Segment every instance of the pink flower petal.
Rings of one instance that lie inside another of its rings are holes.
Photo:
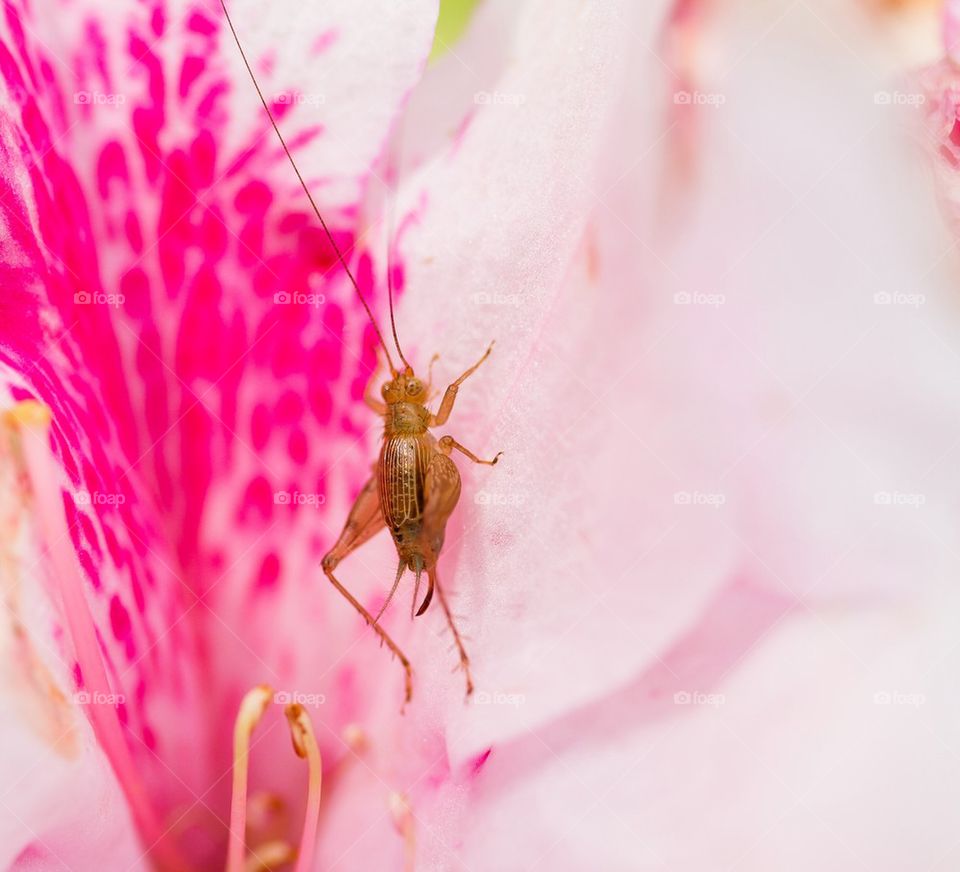
[[[337,386],[362,384],[374,356],[358,304],[334,265],[262,114],[219,17],[198,6],[102,15],[102,8],[74,8],[76,26],[47,31],[49,16],[9,9],[2,72],[13,100],[3,127],[4,293],[0,342],[10,401],[34,395],[54,411],[53,451],[62,469],[63,505],[112,686],[129,701],[117,710],[158,810],[212,819],[195,845],[198,855],[219,850],[217,783],[229,762],[218,736],[239,691],[258,679],[262,663],[280,657],[266,645],[253,665],[234,654],[270,638],[277,648],[290,646],[271,610],[270,587],[287,587],[290,603],[303,593],[285,583],[295,576],[317,597],[320,587],[316,556],[334,534],[316,535],[317,518],[341,510],[366,461],[334,469],[359,432],[348,410],[332,408]],[[381,15],[342,4],[277,16],[296,37],[277,43],[290,49],[262,80],[280,94],[303,94],[323,70],[329,102],[295,104],[283,124],[296,151],[328,135],[337,143],[305,166],[323,203],[346,245],[360,236],[356,202],[402,96],[417,77],[429,49],[436,4],[426,1],[416,11],[385,5]],[[330,298],[324,310],[274,303],[274,293],[312,288]],[[330,496],[329,508],[276,505],[272,495],[281,489]],[[280,559],[295,529],[312,577]],[[248,619],[252,610],[264,617],[261,628]],[[255,24],[239,9],[237,26]],[[221,632],[229,647],[208,644]],[[345,65],[344,53],[365,63]]]

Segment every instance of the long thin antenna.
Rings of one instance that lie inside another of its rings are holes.
[[[242,59],[273,128],[292,167],[326,235],[366,312],[387,358],[388,364],[393,374],[397,373],[377,323],[365,298],[340,249],[326,223],[281,133],[271,110],[264,96],[242,46],[224,0],[220,0],[227,22]],[[391,299],[391,321],[393,320]]]
[[[392,334],[400,359],[408,370],[412,372],[412,368],[406,359],[400,345],[395,321],[393,299],[393,249],[394,209],[396,198],[387,181],[387,195],[388,199],[386,204],[387,214],[387,279],[389,312]],[[398,144],[395,167],[398,182],[401,170],[401,156],[399,152],[399,145],[402,140],[401,132],[403,121],[403,115],[401,114],[398,124],[395,140]]]

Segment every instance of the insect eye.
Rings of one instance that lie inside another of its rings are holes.
[[[422,384],[417,380],[412,380],[407,383],[406,390],[408,394],[413,395],[419,394],[422,390]]]
[[[391,386],[391,382],[385,382],[382,386],[381,390],[382,396],[386,397],[390,390]]]

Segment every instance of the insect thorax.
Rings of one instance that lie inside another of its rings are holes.
[[[388,405],[385,417],[385,434],[390,435],[419,435],[426,432],[429,419],[429,413],[425,406],[416,403],[401,402]]]

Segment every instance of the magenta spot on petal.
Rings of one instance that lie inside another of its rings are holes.
[[[261,564],[256,584],[257,588],[261,590],[266,590],[272,588],[276,583],[279,577],[280,569],[280,561],[276,554],[270,553],[265,556]]]
[[[334,27],[321,33],[315,40],[311,48],[313,54],[317,54],[326,51],[329,47],[335,43],[338,37],[338,31]]]
[[[270,517],[273,507],[273,492],[267,479],[262,476],[258,476],[249,483],[246,491],[240,517],[246,517],[248,509],[255,510],[265,521]]]
[[[191,143],[189,159],[195,186],[209,187],[213,182],[215,174],[216,144],[212,134],[209,130],[202,130]]]
[[[252,181],[240,189],[235,196],[234,205],[239,212],[246,214],[262,215],[272,200],[272,195],[267,185],[260,181]]]
[[[132,317],[139,319],[146,316],[149,311],[150,298],[149,285],[146,273],[141,267],[136,266],[121,277],[120,284],[120,290],[124,297],[124,309]]]
[[[948,138],[953,145],[960,147],[960,120],[956,120],[952,128]]]
[[[251,437],[253,442],[253,446],[256,450],[260,450],[265,447],[269,438],[271,426],[271,422],[270,413],[267,407],[261,403],[254,408],[251,418]]]
[[[179,94],[182,99],[187,97],[191,87],[202,72],[205,66],[203,58],[196,56],[188,56],[184,59],[181,69],[179,84]]]
[[[153,9],[151,17],[151,30],[156,37],[160,37],[164,31],[165,22],[163,8],[162,6],[158,5]]]
[[[131,588],[134,597],[134,601],[138,611],[142,616],[146,611],[146,602],[142,585],[135,571],[131,575]]]
[[[289,438],[288,446],[291,458],[298,464],[302,465],[306,462],[308,454],[308,445],[305,433],[302,429],[298,428],[292,431]]]
[[[332,396],[328,385],[324,382],[316,382],[311,386],[309,397],[311,410],[319,423],[326,424],[330,421],[333,407],[332,400]]]
[[[11,394],[14,399],[19,402],[27,400],[35,400],[36,396],[32,392],[17,385],[12,385],[10,389]]]
[[[111,526],[105,525],[103,529],[104,537],[112,562],[117,567],[122,566],[125,561],[126,554],[124,550],[121,546],[114,531]]]
[[[209,19],[198,12],[194,12],[188,20],[187,25],[191,31],[207,36],[212,35],[216,32],[216,25]]]
[[[197,110],[197,115],[200,120],[204,121],[210,119],[214,116],[218,100],[228,92],[228,85],[224,82],[218,82],[209,89],[198,105]]]
[[[289,425],[297,422],[303,414],[304,404],[300,396],[294,391],[286,391],[277,402],[275,409],[275,419],[278,424],[285,425]]]
[[[85,540],[91,547],[98,559],[102,556],[100,549],[98,536],[93,522],[89,516],[81,512],[78,516],[78,520]]]
[[[492,752],[492,748],[488,748],[473,759],[471,769],[473,775],[477,775],[483,767]]]
[[[122,641],[127,639],[131,632],[131,623],[126,609],[116,595],[111,598],[110,605],[110,618],[112,631],[115,638]]]
[[[95,590],[100,590],[102,585],[99,575],[90,554],[86,550],[78,551],[78,558],[81,568],[90,581]]]
[[[133,210],[129,210],[124,221],[124,229],[129,245],[134,252],[139,254],[142,250],[143,246],[143,238],[139,220],[136,214]]]
[[[112,179],[118,179],[124,182],[128,181],[128,171],[122,146],[115,139],[105,145],[100,153],[97,170],[98,189],[101,197],[109,196],[109,184]]]

